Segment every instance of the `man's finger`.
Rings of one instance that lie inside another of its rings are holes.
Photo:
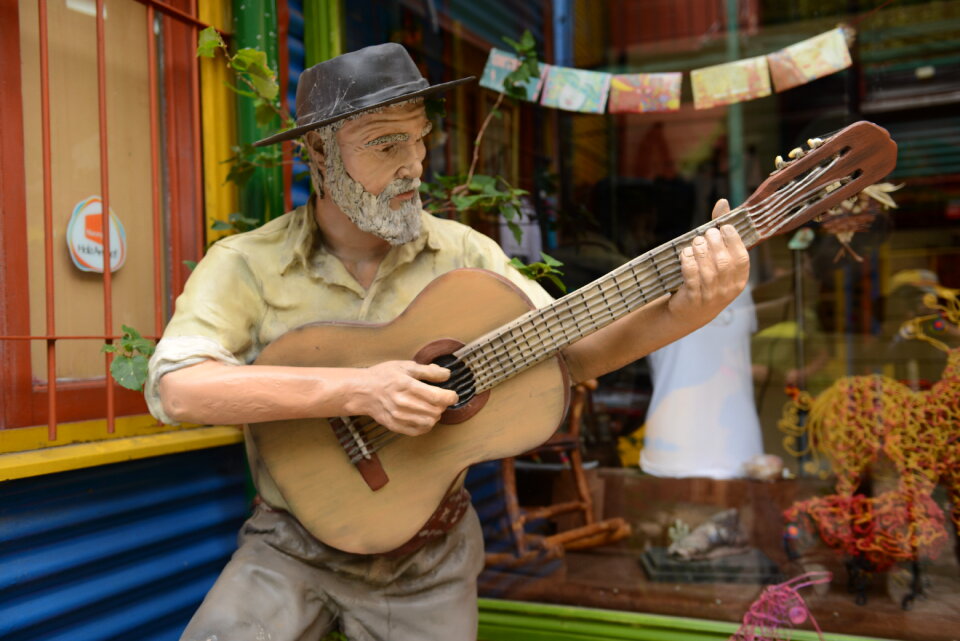
[[[715,266],[719,273],[723,274],[731,263],[731,257],[722,233],[716,229],[710,229],[704,234],[712,255]]]
[[[725,199],[721,198],[715,204],[713,208],[712,215],[712,219],[716,219],[730,212],[729,202]]]
[[[724,240],[727,250],[734,265],[743,266],[746,272],[749,268],[749,253],[742,239],[736,229],[731,225],[723,225],[720,230]]]
[[[681,270],[684,281],[683,290],[692,302],[698,303],[700,299],[700,279],[698,262],[694,254],[694,250],[691,246],[687,246],[681,252],[680,258],[681,264]]]
[[[450,370],[441,366],[434,364],[421,365],[417,363],[411,362],[406,370],[411,376],[420,380],[434,382],[442,382],[447,380],[451,374]]]
[[[700,286],[703,291],[710,291],[716,279],[717,274],[717,270],[709,243],[703,236],[697,236],[693,242],[694,256],[697,262],[699,279]]]

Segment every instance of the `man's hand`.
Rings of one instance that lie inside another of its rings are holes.
[[[411,436],[427,433],[437,422],[444,410],[458,401],[458,393],[424,383],[423,381],[442,382],[449,378],[450,371],[438,365],[423,365],[410,361],[389,361],[364,369],[357,392],[349,402],[348,409],[351,415],[364,415],[369,416],[392,431]]]
[[[698,327],[712,319],[730,303],[744,289],[749,273],[749,255],[738,233],[732,225],[725,225],[719,230],[709,229],[704,236],[695,237],[692,245],[681,252],[681,268],[685,283],[669,300],[668,308],[671,314],[684,324],[695,321]],[[712,214],[715,219],[729,212],[729,203],[724,199],[720,199],[715,206]]]

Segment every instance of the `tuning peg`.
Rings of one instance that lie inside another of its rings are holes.
[[[804,152],[802,148],[798,147],[791,150],[788,154],[789,159],[796,159],[800,158],[804,156],[806,152]]]
[[[807,140],[808,147],[813,150],[820,146],[825,142],[820,138],[812,138]]]
[[[787,162],[783,160],[782,156],[778,155],[775,159],[774,163],[777,170],[783,169],[787,164]]]

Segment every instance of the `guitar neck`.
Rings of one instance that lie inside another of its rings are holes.
[[[761,238],[744,208],[732,211],[636,258],[597,280],[540,309],[534,310],[462,347],[454,354],[467,365],[474,374],[476,394],[490,389],[516,374],[556,354],[568,346],[667,293],[675,291],[683,282],[680,267],[680,253],[697,236],[725,224],[733,224],[746,245],[752,248]]]

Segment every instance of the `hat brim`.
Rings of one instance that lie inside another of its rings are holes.
[[[349,111],[330,117],[295,127],[270,136],[252,144],[256,147],[264,146],[297,138],[310,131],[357,114],[419,97],[423,97],[448,90],[462,84],[475,80],[475,75],[435,85],[417,91],[408,93],[367,106]]]

